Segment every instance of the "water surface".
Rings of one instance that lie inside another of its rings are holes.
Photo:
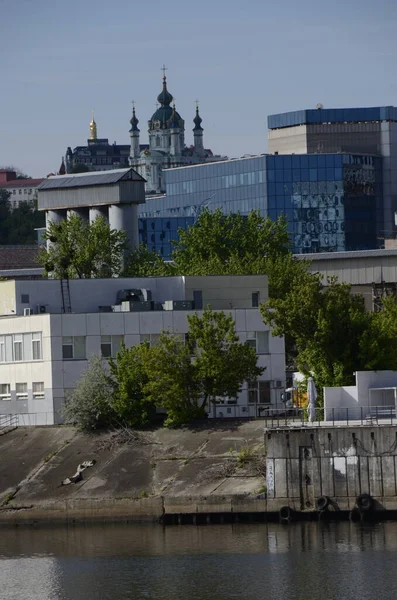
[[[249,600],[395,600],[397,596],[397,522],[388,522],[369,526],[346,523],[306,523],[283,526],[271,524],[162,527],[158,525],[129,525],[34,529],[0,529],[0,600],[224,600],[240,599]]]

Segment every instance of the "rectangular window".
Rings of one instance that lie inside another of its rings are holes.
[[[28,398],[28,392],[27,383],[16,383],[16,399],[19,400],[27,400]]]
[[[13,336],[13,353],[14,361],[16,362],[23,361],[23,353],[22,338],[22,334],[18,334]]]
[[[254,308],[258,308],[259,306],[260,297],[260,293],[258,292],[253,292],[252,295],[252,307]]]
[[[264,404],[270,404],[271,400],[270,393],[270,382],[268,381],[260,381],[258,382],[259,394],[259,403]]]
[[[193,293],[193,297],[194,305],[195,309],[200,310],[203,308],[202,290],[194,290]]]
[[[103,335],[105,336],[101,336],[101,354],[103,358],[115,357],[121,348],[122,343],[124,342],[124,335],[116,335],[112,336],[108,335]]]
[[[62,355],[64,360],[75,359],[86,359],[86,340],[85,336],[64,336],[62,339]]]
[[[44,382],[33,382],[32,384],[33,398],[38,399],[42,399],[45,397],[44,388]]]
[[[257,354],[269,354],[269,331],[260,332],[248,331],[246,337],[247,344],[251,347],[254,348]]]
[[[256,350],[256,332],[252,331],[248,331],[246,335],[246,341],[248,345]]]
[[[150,347],[150,334],[141,334],[140,337],[140,342],[141,344],[146,342],[147,343],[148,343]]]
[[[260,354],[268,354],[269,352],[269,332],[267,331],[263,331],[261,332],[257,332],[257,353]]]
[[[33,360],[42,360],[42,346],[41,333],[36,332],[32,334],[32,356]]]
[[[10,384],[6,384],[2,383],[1,385],[0,383],[0,400],[10,400],[11,398],[10,388]]]
[[[29,294],[21,294],[21,303],[24,304],[29,304],[30,301]]]

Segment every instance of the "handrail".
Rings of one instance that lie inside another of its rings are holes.
[[[0,430],[2,430],[10,427],[14,427],[14,428],[18,427],[18,415],[13,414],[10,414],[6,415],[0,415]]]

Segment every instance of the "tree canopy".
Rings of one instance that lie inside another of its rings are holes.
[[[1,244],[5,245],[10,244],[34,244],[37,240],[37,236],[35,228],[45,227],[45,219],[44,212],[39,212],[35,205],[25,202],[21,202],[15,209],[11,209],[10,201],[11,195],[6,189],[0,189],[0,234]]]
[[[307,375],[313,374],[319,388],[330,386],[352,385],[354,381],[354,372],[360,370],[397,369],[397,327],[392,325],[397,314],[397,304],[394,298],[386,301],[383,309],[378,314],[366,310],[362,295],[352,293],[350,286],[331,279],[324,285],[320,276],[307,273],[303,279],[294,282],[287,294],[282,298],[271,299],[260,308],[264,321],[273,327],[273,335],[285,335],[290,341],[290,347],[294,347],[296,367],[303,373]]]
[[[112,229],[103,217],[99,217],[92,223],[85,222],[80,216],[73,215],[58,223],[50,223],[43,237],[51,242],[49,249],[44,249],[39,256],[39,262],[44,267],[45,273],[60,278],[104,278],[118,275],[122,269],[124,253],[128,246],[125,232]]]
[[[194,224],[186,229],[179,229],[179,240],[172,242],[174,248],[170,262],[165,262],[163,258],[143,245],[129,257],[124,274],[126,276],[175,275],[232,275],[267,274],[269,279],[269,294],[273,297],[282,297],[289,288],[292,280],[303,276],[307,269],[307,261],[298,260],[293,255],[289,247],[289,237],[286,220],[281,216],[276,222],[261,216],[258,211],[251,211],[248,216],[237,214],[224,215],[220,209],[212,213],[208,209],[204,209]]]

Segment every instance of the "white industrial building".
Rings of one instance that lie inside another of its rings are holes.
[[[267,368],[255,384],[244,386],[238,398],[223,401],[211,408],[210,417],[245,417],[259,415],[271,405],[280,402],[282,390],[285,386],[285,358],[284,339],[272,336],[268,326],[263,323],[258,304],[268,298],[267,276],[251,276],[229,276],[104,279],[46,280],[14,280],[0,282],[0,415],[19,415],[19,425],[42,425],[62,422],[62,407],[68,392],[73,389],[87,366],[87,360],[91,355],[114,356],[123,340],[128,347],[146,340],[155,344],[161,331],[166,330],[183,335],[188,331],[187,316],[208,306],[215,310],[222,310],[232,315],[241,341],[247,341],[256,348],[259,365]]]

